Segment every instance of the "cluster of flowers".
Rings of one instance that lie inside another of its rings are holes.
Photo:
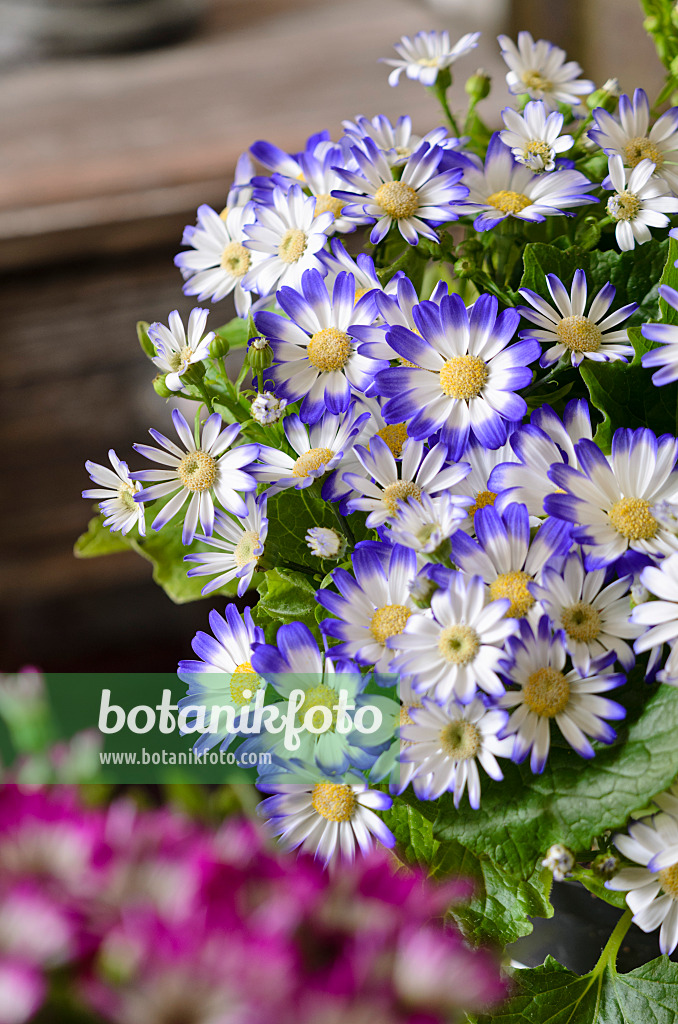
[[[636,310],[635,302],[611,312],[616,290],[609,282],[589,300],[586,273],[578,269],[569,290],[555,274],[546,275],[552,303],[526,287],[520,291],[526,305],[500,311],[496,294],[478,294],[469,306],[442,281],[423,299],[412,281],[418,250],[440,258],[445,224],[460,219],[475,238],[494,230],[505,242],[509,217],[526,228],[595,203],[598,184],[561,155],[569,150],[608,157],[606,224],[613,226],[621,250],[645,242],[678,211],[678,107],[649,127],[649,104],[642,90],[619,99],[617,116],[595,105],[575,136],[561,135],[565,114],[595,89],[561,50],[521,32],[517,46],[501,36],[509,90],[526,98],[521,112],[508,107],[482,161],[459,134],[441,128],[417,138],[408,119],[355,118],[337,143],[321,132],[296,156],[259,141],[251,153],[269,173],[257,176],[247,154],[222,214],[202,206],[177,259],[188,294],[215,301],[232,292],[238,313],[253,320],[250,361],[260,374],[248,421],[276,431],[280,444],[242,443],[247,429],[214,413],[193,430],[177,408],[172,415],[180,444],[152,429],[157,446],[135,445],[136,450],[163,468],[132,472],[111,452],[112,470],[87,464],[110,529],[144,531],[144,501],[164,501],[152,524],[157,531],[182,514],[184,545],[197,539],[207,550],[187,553],[191,576],[210,576],[204,594],[237,580],[243,596],[257,570],[267,570],[268,495],[312,487],[336,517],[337,529],[315,524],[305,536],[324,578],[315,598],[321,613],[309,622],[287,622],[269,639],[255,616],[230,604],[193,643],[197,660],[181,662],[180,675],[189,685],[184,707],[232,706],[242,717],[259,689],[285,702],[295,687],[306,694],[300,715],[317,707],[332,724],[318,736],[308,731],[293,762],[276,734],[249,735],[243,746],[274,755],[257,783],[269,796],[260,806],[274,833],[328,862],[394,839],[376,812],[390,807],[391,797],[368,786],[385,780],[393,796],[411,784],[418,798],[431,801],[446,792],[478,809],[481,801],[480,767],[496,782],[503,778],[499,759],[528,760],[534,774],[544,771],[554,731],[585,760],[617,738],[613,725],[626,711],[606,694],[624,685],[638,653],[651,652],[641,675],[678,686],[678,439],[646,429],[616,431],[609,457],[596,445],[587,401],[573,399],[560,416],[546,404],[527,414],[535,364],[578,367],[583,361],[627,361],[634,353],[623,324]],[[179,392],[213,351],[214,333],[204,334],[207,310],[194,309],[186,331],[177,313],[148,331],[167,392]],[[444,94],[442,75],[477,43],[477,33],[452,46],[446,34],[422,33],[399,44],[392,85],[403,72]],[[642,333],[661,345],[642,357],[658,387],[678,378],[678,327],[647,323]],[[338,690],[345,689],[354,706],[379,706],[384,725],[368,735],[337,729]],[[368,224],[375,254],[352,257],[336,236]],[[237,732],[202,733],[196,748],[232,744]],[[386,696],[367,686],[386,672],[400,681]],[[380,259],[405,239],[404,252],[380,274]],[[362,521],[368,537],[355,544],[346,515]],[[666,948],[678,943],[678,917],[672,917]],[[663,287],[661,297],[678,309],[678,293]],[[669,902],[678,894],[663,874],[661,884]],[[609,83],[596,94],[608,104],[615,88]],[[665,665],[660,658],[666,641],[673,649]]]
[[[506,987],[490,954],[468,950],[456,928],[442,921],[449,907],[469,895],[464,881],[435,885],[417,871],[401,871],[382,853],[330,876],[311,860],[274,855],[251,824],[233,818],[214,834],[167,810],[141,812],[131,803],[118,801],[104,811],[80,807],[70,789],[4,787],[0,796],[0,1020],[5,1024],[24,1024],[49,997],[61,999],[51,1009],[61,1021],[77,1008],[121,1024],[167,1024],[180,1020],[217,1024],[356,1020],[408,1024],[456,1020],[466,1011],[476,1011],[500,1002]]]

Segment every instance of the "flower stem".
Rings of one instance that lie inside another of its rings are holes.
[[[606,968],[615,969],[618,952],[622,942],[632,922],[632,911],[628,908],[622,915],[618,921],[605,946],[596,965],[591,973],[593,977],[603,972]]]

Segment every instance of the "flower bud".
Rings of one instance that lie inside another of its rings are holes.
[[[250,367],[255,374],[260,373],[271,365],[273,360],[272,350],[267,339],[259,336],[251,339],[248,348],[248,359]]]
[[[157,355],[155,347],[148,334],[148,329],[151,323],[141,320],[137,322],[136,327],[137,336],[141,347],[145,355],[152,359]]]
[[[440,588],[437,583],[429,577],[424,575],[417,575],[410,583],[408,588],[413,604],[418,608],[423,610],[430,607],[432,595]]]
[[[251,408],[251,413],[254,420],[263,425],[267,425],[276,422],[283,416],[283,412],[287,404],[287,400],[282,398],[278,399],[271,391],[265,391],[260,393],[254,398]]]
[[[166,374],[158,374],[152,381],[154,389],[159,396],[163,398],[169,398],[176,394],[167,387],[165,382]]]
[[[199,385],[205,375],[206,368],[203,362],[195,362],[190,365],[181,376],[181,380],[183,384],[192,385]]]
[[[563,881],[566,876],[571,872],[575,864],[574,854],[568,848],[561,844],[554,844],[549,849],[545,857],[541,862],[541,866],[550,870],[555,881]]]
[[[474,104],[486,98],[489,94],[491,90],[491,78],[485,70],[481,68],[467,79],[464,90]]]
[[[320,558],[338,560],[342,557],[346,550],[346,540],[335,528],[313,527],[306,532],[305,539],[312,554]]]
[[[616,874],[619,869],[619,858],[609,852],[596,857],[592,864],[592,872],[605,880],[609,880]]]
[[[214,338],[210,344],[209,349],[211,358],[222,358],[226,356],[230,349],[230,345],[227,339],[216,331]]]

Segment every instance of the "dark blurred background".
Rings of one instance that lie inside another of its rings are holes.
[[[494,124],[507,99],[495,35],[524,28],[565,47],[599,85],[616,74],[623,88],[659,89],[662,76],[635,0],[475,0],[218,0],[0,0],[0,268],[2,491],[0,526],[2,578],[0,596],[1,670],[10,671],[30,662],[50,671],[173,670],[219,599],[176,607],[150,579],[150,565],[131,553],[84,561],[72,558],[72,544],[86,526],[92,507],[79,496],[88,481],[83,461],[105,462],[109,446],[135,466],[131,443],[145,439],[148,426],[164,426],[170,410],[151,388],[153,369],[137,346],[135,321],[164,319],[174,307],[186,314],[195,303],[181,295],[181,278],[171,261],[201,201],[222,208],[237,156],[257,138],[266,138],[289,150],[300,148],[309,133],[327,127],[338,138],[343,117],[410,114],[422,132],[440,122],[434,103],[416,82],[390,89],[378,57],[391,55],[391,43],[422,28],[448,28],[454,38],[477,28],[484,32],[479,49],[458,66],[453,106],[463,107],[463,80],[482,65],[495,79],[495,94],[485,103],[484,116]],[[226,322],[234,312],[223,302],[211,314],[210,325]]]

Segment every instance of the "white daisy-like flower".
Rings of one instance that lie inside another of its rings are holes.
[[[242,286],[243,278],[262,261],[262,255],[243,244],[247,237],[244,230],[245,224],[255,224],[255,205],[250,202],[243,206],[228,207],[220,214],[207,205],[200,206],[197,212],[197,226],[188,226],[183,233],[182,243],[192,249],[177,254],[174,261],[186,278],[183,288],[185,294],[198,296],[199,301],[210,299],[216,302],[231,294],[234,299],[237,315],[247,317],[252,304],[251,292]]]
[[[605,719],[619,720],[625,717],[625,709],[619,704],[599,695],[625,683],[625,675],[609,673],[611,654],[591,665],[589,674],[583,678],[576,669],[564,672],[567,654],[563,630],[552,634],[548,616],[541,617],[535,634],[526,621],[521,624],[521,636],[508,639],[508,647],[513,660],[505,675],[518,689],[508,691],[499,701],[499,707],[514,709],[502,735],[516,737],[512,758],[521,763],[530,753],[530,768],[535,773],[542,773],[550,751],[551,721],[555,721],[568,744],[583,758],[591,758],[596,754],[588,737],[603,743],[611,743],[617,735]]]
[[[599,201],[588,194],[596,185],[576,170],[560,170],[547,174],[535,174],[525,165],[516,161],[511,151],[495,132],[489,144],[484,167],[478,159],[464,169],[463,181],[470,189],[464,212],[479,212],[474,224],[476,230],[483,231],[492,229],[508,216],[531,222],[542,222],[548,216],[563,215],[567,209]]]
[[[268,826],[287,849],[300,849],[317,857],[329,865],[342,859],[353,861],[357,845],[364,854],[369,854],[374,847],[374,838],[389,849],[395,845],[395,837],[374,811],[390,809],[392,801],[388,795],[368,788],[364,779],[356,772],[346,773],[339,782],[336,776],[325,775],[318,768],[307,766],[299,762],[285,767],[284,771],[268,773],[257,782],[257,788],[272,795],[259,803],[257,811],[268,820]]]
[[[82,491],[83,498],[98,499],[100,509],[105,518],[103,524],[113,532],[119,531],[125,536],[136,524],[140,536],[145,536],[145,511],[143,503],[135,501],[135,496],[142,488],[131,478],[127,464],[118,458],[113,448],[108,454],[113,471],[107,467],[88,460],[84,465],[91,479],[98,487]]]
[[[660,650],[666,642],[670,645],[670,653],[663,667],[657,674],[658,680],[678,687],[678,552],[661,561],[660,566],[646,566],[640,574],[640,581],[649,593],[655,596],[659,600],[645,600],[634,607],[630,620],[645,630],[634,643],[634,649],[638,654],[648,650]]]
[[[454,573],[447,589],[438,589],[431,598],[430,613],[410,615],[403,630],[388,641],[388,645],[395,653],[390,669],[412,679],[413,688],[418,692],[429,694],[442,703],[453,697],[465,704],[473,700],[477,686],[495,698],[503,695],[505,689],[498,675],[500,664],[505,657],[503,646],[506,640],[517,632],[518,621],[506,617],[511,602],[506,598],[487,602],[486,588],[480,576],[467,577],[460,573]]]
[[[308,151],[300,155],[299,162],[302,169],[304,189],[314,197],[316,202],[315,210],[316,216],[329,211],[333,217],[331,227],[327,229],[327,234],[352,232],[359,225],[369,223],[369,217],[354,214],[347,216],[344,210],[345,203],[333,195],[334,190],[343,188],[343,181],[336,168],[345,166],[347,154],[341,146],[334,144],[312,152]],[[356,167],[354,160],[348,155],[349,166]]]
[[[436,552],[462,524],[466,517],[466,511],[462,503],[470,500],[456,496],[444,491],[432,499],[425,491],[419,496],[397,501],[397,512],[387,520],[389,531],[388,540],[412,548],[420,554]]]
[[[410,713],[415,709],[423,708],[421,695],[414,692],[408,679],[404,678],[398,681],[398,693],[401,703],[398,713],[393,722],[394,738],[386,750],[382,752],[370,769],[370,780],[376,783],[388,778],[389,792],[395,795],[401,795],[411,782],[416,797],[423,800],[430,783],[430,775],[417,772],[418,765],[412,762],[402,761],[400,755],[410,743],[401,737],[401,727],[414,724]]]
[[[389,327],[401,326],[415,333],[420,333],[414,318],[414,309],[421,301],[413,284],[404,274],[399,273],[393,277],[384,291],[373,292],[377,316],[373,325],[360,326],[356,334],[361,342],[359,349],[360,353],[375,359],[398,360],[402,365],[409,366],[417,365],[402,357],[387,341],[386,334]],[[440,281],[436,286],[429,301],[439,304],[444,296],[449,294],[448,282]]]
[[[365,138],[370,138],[381,151],[390,166],[399,166],[404,164],[423,141],[448,149],[460,146],[461,140],[449,136],[447,129],[443,128],[434,129],[422,137],[412,133],[412,119],[406,115],[400,116],[394,126],[384,115],[378,115],[371,119],[358,115],[354,121],[344,120],[342,124],[348,141],[353,145],[361,145]]]
[[[296,458],[276,448],[261,445],[259,452],[260,464],[252,467],[251,471],[256,480],[270,485],[268,491],[272,494],[289,487],[300,489],[310,486],[315,480],[337,467],[346,453],[351,449],[362,425],[370,414],[353,405],[346,414],[338,415],[328,413],[310,427],[302,422],[297,414],[291,414],[285,418],[283,425],[288,443],[296,453]]]
[[[567,465],[553,465],[548,471],[549,478],[562,492],[549,494],[543,501],[548,514],[573,524],[572,539],[584,546],[587,570],[601,568],[612,563],[629,549],[653,556],[669,554],[678,547],[678,538],[653,515],[652,506],[664,500],[678,502],[678,440],[667,434],[658,438],[647,428],[633,430],[620,428],[613,434],[611,456],[606,457],[593,441],[582,440],[575,446],[581,470]]]
[[[510,69],[505,78],[512,95],[528,94],[533,100],[543,100],[549,109],[556,109],[559,104],[578,105],[582,97],[592,92],[596,86],[592,81],[578,78],[583,71],[577,62],[567,61],[565,51],[545,40],[535,41],[529,32],[523,31],[518,34],[517,46],[509,37],[502,35],[498,36],[503,58]]]
[[[469,497],[471,502],[466,508],[466,517],[457,525],[472,536],[475,531],[475,516],[479,509],[494,505],[498,494],[489,487],[489,479],[496,465],[519,461],[513,451],[510,443],[510,439],[497,449],[489,449],[472,438],[462,458],[470,465],[470,472],[453,489],[455,495]]]
[[[180,411],[173,409],[172,420],[184,450],[155,429],[148,431],[162,448],[135,443],[134,449],[152,461],[167,467],[161,470],[145,470],[132,473],[133,479],[153,482],[134,497],[138,501],[153,500],[173,495],[153,521],[152,529],[159,530],[175,517],[190,497],[182,534],[182,543],[188,545],[193,541],[199,520],[206,536],[212,536],[214,520],[214,497],[229,512],[236,516],[246,516],[248,509],[238,491],[256,490],[256,480],[251,473],[252,465],[259,452],[259,444],[248,444],[229,449],[240,432],[240,424],[232,424],[222,430],[222,420],[218,414],[212,414],[202,425],[201,436],[197,444],[193,432]]]
[[[446,445],[438,443],[426,453],[424,442],[408,439],[403,446],[402,457],[397,462],[390,448],[382,438],[373,437],[368,448],[356,446],[353,451],[363,467],[363,474],[352,473],[344,474],[346,481],[357,496],[350,498],[347,503],[348,510],[368,512],[366,524],[370,529],[383,525],[387,519],[398,512],[398,503],[412,497],[419,500],[424,492],[432,496],[446,490],[459,482],[470,470],[467,463],[448,464]],[[460,497],[458,504],[463,505],[468,502]]]
[[[626,94],[620,95],[618,113],[616,117],[601,107],[595,109],[592,114],[596,127],[589,130],[588,135],[608,156],[619,155],[625,165],[633,169],[644,159],[649,159],[654,165],[654,175],[664,181],[668,187],[662,191],[678,192],[678,107],[673,107],[660,116],[650,130],[650,105],[646,92],[636,88],[632,99]]]
[[[633,921],[643,932],[651,932],[660,926],[659,947],[662,954],[670,955],[678,944],[678,819],[671,814],[656,815],[650,822],[633,822],[628,828],[628,835],[619,834],[614,837],[614,844],[623,856],[641,866],[636,868],[625,868],[604,884],[609,890],[627,892],[626,901],[633,914]]]
[[[319,255],[327,271],[325,282],[328,294],[332,293],[338,276],[343,272],[349,273],[355,280],[355,304],[365,298],[365,303],[369,302],[368,295],[372,300],[369,317],[365,316],[365,321],[378,319],[379,312],[375,299],[376,293],[395,294],[400,276],[394,276],[387,284],[382,284],[377,274],[372,257],[365,253],[359,253],[353,258],[346,250],[340,239],[334,237],[330,242],[330,252],[324,251]]]
[[[164,382],[170,391],[180,391],[184,385],[181,378],[191,365],[208,358],[210,345],[215,336],[214,332],[204,333],[207,318],[209,310],[196,307],[190,313],[187,331],[177,310],[169,314],[167,326],[157,322],[150,325],[148,329],[148,335],[155,347],[157,354],[151,361],[166,375]]]
[[[218,589],[237,577],[239,581],[237,593],[240,597],[248,590],[259,559],[263,552],[268,529],[268,520],[266,516],[266,494],[256,498],[252,492],[244,497],[248,515],[237,518],[215,511],[214,532],[210,538],[198,534],[196,539],[215,549],[214,552],[203,552],[184,556],[184,561],[196,563],[196,567],[188,570],[187,577],[202,576],[215,576],[202,590],[202,594],[206,595]]]
[[[376,221],[370,235],[370,240],[374,245],[381,241],[395,222],[403,238],[411,245],[418,245],[419,235],[438,242],[438,237],[434,229],[444,223],[456,220],[464,210],[464,201],[469,192],[466,186],[459,184],[463,171],[454,168],[437,173],[443,152],[441,147],[422,142],[403,167],[399,179],[394,179],[392,170],[383,153],[370,138],[366,138],[361,147],[355,146],[351,151],[359,167],[360,173],[345,168],[337,171],[341,178],[351,186],[351,191],[336,191],[332,194],[346,202],[343,213],[349,217],[365,214],[370,222]]]
[[[607,200],[607,212],[616,223],[615,235],[618,246],[623,251],[633,250],[636,243],[643,244],[651,239],[650,227],[663,228],[669,225],[668,214],[678,213],[678,198],[666,194],[666,187],[656,179],[652,180],[655,165],[650,159],[643,159],[635,166],[628,177],[621,156],[615,154],[609,158],[609,182],[615,193]]]
[[[643,367],[657,368],[652,376],[652,383],[658,387],[666,385],[678,379],[678,326],[671,323],[648,323],[641,327],[642,336],[658,345],[643,354],[641,360]],[[675,310],[678,310],[678,291],[668,285],[659,285],[659,297]],[[674,236],[675,229],[669,233]]]
[[[578,268],[574,275],[570,295],[556,274],[546,274],[547,287],[557,308],[553,307],[534,291],[526,288],[520,289],[520,293],[534,309],[522,306],[518,307],[520,314],[540,329],[529,328],[520,332],[520,338],[529,338],[552,345],[541,355],[540,366],[550,366],[569,353],[571,364],[577,367],[585,358],[595,361],[625,361],[634,354],[633,346],[628,343],[628,329],[613,330],[638,308],[634,301],[606,316],[616,293],[615,287],[608,281],[592,300],[588,314],[584,313],[587,303],[587,284],[585,272]]]
[[[464,35],[452,46],[448,31],[420,31],[412,38],[404,36],[394,46],[399,58],[381,58],[381,62],[393,67],[388,79],[390,86],[396,86],[403,71],[410,80],[417,80],[424,86],[433,86],[440,71],[449,67],[459,59],[472,51],[477,46],[481,32],[475,32]]]
[[[474,810],[480,807],[481,786],[477,760],[492,779],[502,781],[503,775],[496,756],[510,758],[513,740],[497,738],[507,722],[507,713],[497,708],[487,709],[482,700],[478,698],[463,706],[452,699],[442,706],[424,697],[422,708],[413,708],[409,714],[413,724],[405,724],[400,731],[405,746],[400,755],[402,762],[415,764],[415,777],[425,776],[426,786],[419,785],[422,799],[435,800],[445,792],[453,792],[455,807],[459,807],[464,791],[468,788],[469,803]]]
[[[527,103],[522,116],[510,106],[502,110],[502,118],[507,128],[498,134],[502,141],[511,151],[516,160],[535,173],[554,171],[557,154],[565,152],[573,146],[575,140],[569,135],[560,135],[565,116],[557,110],[547,115],[547,108],[542,100],[534,100]]]
[[[605,586],[605,569],[586,572],[579,551],[572,551],[567,557],[563,567],[557,571],[547,565],[544,569],[540,584],[531,584],[530,589],[543,606],[555,628],[562,629],[565,634],[565,642],[574,667],[584,675],[588,672],[592,661],[611,651],[615,652],[616,657],[627,672],[632,668],[635,660],[633,652],[626,640],[638,637],[643,627],[628,621],[631,609],[629,589],[632,577],[628,575]]]
[[[253,419],[257,422],[263,425],[274,423],[281,419],[284,413],[284,410],[287,405],[287,400],[283,398],[278,398],[273,392],[265,391],[257,394],[251,405],[251,414]]]
[[[247,290],[256,290],[262,295],[269,295],[284,284],[294,288],[299,286],[302,274],[309,269],[324,270],[318,253],[327,245],[327,233],[334,221],[334,214],[329,210],[316,216],[316,197],[305,195],[300,185],[294,183],[287,192],[278,186],[271,191],[271,206],[256,206],[256,222],[244,225],[245,248],[264,255],[241,280],[242,287]]]

